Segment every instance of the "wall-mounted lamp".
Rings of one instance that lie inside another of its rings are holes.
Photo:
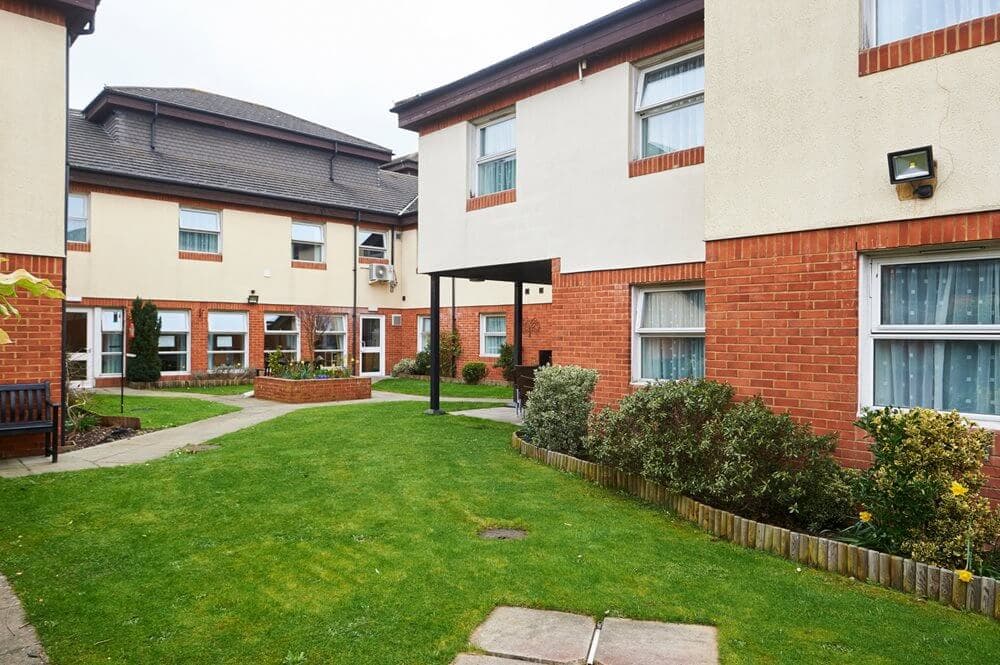
[[[890,182],[895,185],[911,184],[913,196],[924,199],[930,198],[934,193],[935,166],[931,145],[923,147],[893,152],[887,154],[889,168]]]
[[[251,290],[247,298],[247,303],[250,305],[255,305],[259,303],[259,297],[256,293],[255,290]]]

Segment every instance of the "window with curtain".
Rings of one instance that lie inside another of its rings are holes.
[[[903,39],[992,14],[1000,13],[1000,0],[868,0],[874,3],[868,11],[869,31],[873,33],[875,46]]]
[[[973,415],[1000,416],[1000,273],[1000,256],[956,260],[887,259],[873,262],[872,309],[867,339],[871,362],[870,376],[865,377],[872,386],[864,405],[907,407],[925,407],[941,410],[954,410]]]
[[[705,293],[703,288],[637,288],[634,295],[633,375],[636,381],[657,381],[704,377],[705,349]]]
[[[474,194],[480,196],[516,188],[516,118],[512,114],[479,126],[477,130],[476,153],[476,185]]]
[[[325,225],[312,223],[298,222],[292,222],[292,260],[319,263],[324,262]]]
[[[315,317],[313,350],[315,359],[321,361],[325,367],[346,367],[345,357],[346,343],[346,317],[342,315],[319,315]]]
[[[208,340],[209,370],[222,371],[234,369],[241,369],[247,366],[247,314],[242,312],[209,312],[208,317],[209,338]]]
[[[220,249],[221,221],[219,212],[188,209],[181,208],[180,213],[180,227],[179,250],[206,253],[219,253]]]
[[[189,350],[188,346],[189,336],[189,320],[187,311],[172,311],[160,310],[159,315],[161,330],[158,342],[158,353],[161,363],[161,371],[165,373],[186,373],[189,368]]]
[[[506,317],[502,314],[483,314],[480,321],[481,343],[480,355],[487,357],[499,357],[501,347],[506,341]]]
[[[649,157],[704,145],[704,54],[700,53],[647,68],[640,72],[635,109],[638,118],[640,139],[639,157]]]
[[[429,349],[431,333],[431,317],[427,316],[418,316],[417,321],[417,351],[419,352]]]
[[[67,221],[67,233],[66,240],[72,242],[88,242],[89,238],[89,205],[88,196],[81,194],[71,194],[68,196]]]
[[[366,230],[358,230],[358,238],[359,256],[364,258],[385,259],[388,257],[388,249],[387,236],[386,232]]]
[[[294,361],[299,359],[299,331],[298,318],[293,314],[265,314],[264,346],[265,354],[280,353],[289,360]]]
[[[101,314],[101,374],[108,375],[120,375],[122,371],[122,352],[124,321],[124,312],[120,309],[102,309]]]

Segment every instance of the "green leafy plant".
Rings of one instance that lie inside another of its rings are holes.
[[[506,342],[500,346],[499,355],[493,367],[499,368],[504,379],[512,384],[515,377],[514,347]]]
[[[430,352],[425,350],[417,353],[414,360],[414,374],[419,375],[428,375],[430,372]]]
[[[458,360],[462,353],[462,348],[461,339],[457,331],[453,330],[441,338],[440,347],[440,371],[442,376],[455,378],[457,371],[457,366]]]
[[[554,450],[574,454],[581,452],[587,432],[588,418],[593,408],[592,395],[599,379],[598,371],[575,366],[547,366],[536,370],[534,387],[529,399],[524,419],[524,431],[530,439],[538,445]]]
[[[391,372],[393,377],[407,376],[417,374],[417,362],[415,359],[407,358],[403,358],[394,365]]]
[[[126,371],[127,380],[131,382],[154,382],[159,380],[161,373],[161,362],[158,352],[158,343],[161,330],[161,326],[156,305],[138,297],[133,300],[131,308],[131,317],[134,335],[130,345],[130,350],[134,357],[127,358]]]
[[[488,369],[486,364],[482,362],[469,362],[464,365],[462,369],[462,377],[466,384],[477,384],[487,377]]]
[[[872,466],[860,474],[855,485],[855,496],[862,509],[860,521],[869,526],[855,526],[846,536],[866,535],[882,549],[941,566],[970,568],[983,565],[984,555],[1000,540],[1000,516],[991,508],[988,500],[977,493],[985,483],[983,468],[993,441],[993,435],[955,412],[944,413],[922,408],[906,410],[886,409],[865,411],[856,424],[871,437]]]
[[[55,299],[64,299],[64,294],[54,286],[50,280],[36,277],[24,269],[18,269],[8,273],[0,272],[0,320],[12,318],[20,319],[20,312],[13,302],[20,297],[41,297]],[[0,346],[12,343],[10,336],[4,329],[0,328]],[[0,257],[0,267],[9,260],[7,258]]]
[[[276,360],[274,356],[280,356],[280,353],[273,353],[268,356],[268,365],[269,375],[275,378],[298,380],[348,378],[352,375],[346,366],[334,367],[324,367],[314,362],[306,361],[298,361],[286,362],[282,360]]]

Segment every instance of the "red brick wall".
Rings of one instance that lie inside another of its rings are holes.
[[[859,254],[879,250],[1000,239],[1000,211],[708,242],[705,271],[707,320],[706,359],[708,377],[733,384],[742,396],[760,395],[773,407],[813,424],[819,431],[834,432],[839,436],[838,456],[846,465],[861,466],[870,460],[863,433],[852,425],[858,409]],[[995,445],[988,470],[992,499],[1000,498],[1000,449]]]
[[[267,377],[255,377],[254,382],[254,396],[260,399],[290,403],[314,403],[366,399],[371,397],[371,379],[363,378],[296,380]]]
[[[13,344],[0,346],[0,384],[50,381],[53,402],[61,403],[62,300],[43,298],[18,297],[14,302],[21,314],[21,319],[4,319],[0,325],[12,338]],[[6,254],[7,263],[0,264],[0,272],[10,272],[19,268],[25,269],[37,277],[49,279],[58,289],[63,289],[64,258]],[[25,437],[0,437],[0,458],[43,453],[43,442],[40,436]]]

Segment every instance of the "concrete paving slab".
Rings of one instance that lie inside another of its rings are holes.
[[[595,658],[595,665],[714,665],[718,663],[717,637],[716,628],[707,626],[675,624],[614,618],[607,618],[603,622]]]
[[[526,661],[490,656],[467,654],[461,654],[453,661],[452,665],[525,665]]]
[[[594,620],[589,617],[561,612],[502,606],[496,608],[472,635],[470,643],[490,655],[553,665],[585,665],[588,653],[596,625]]]
[[[0,575],[0,623],[4,624],[0,628],[0,665],[22,665],[48,663],[48,660],[33,626],[28,622],[22,606],[15,595],[6,578]]]
[[[513,407],[502,406],[498,407],[450,412],[453,415],[457,415],[483,419],[517,425],[523,425],[523,418],[519,416]]]

